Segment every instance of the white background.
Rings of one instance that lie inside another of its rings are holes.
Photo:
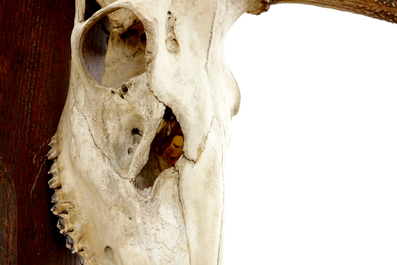
[[[229,65],[240,87],[242,98],[240,113],[232,119],[232,138],[227,156],[226,183],[226,207],[224,265],[245,264],[288,265],[300,264],[311,265],[364,265],[368,264],[379,265],[397,264],[397,25],[354,14],[311,6],[282,4],[271,7],[269,11],[259,16],[244,14],[227,35],[225,51]]]

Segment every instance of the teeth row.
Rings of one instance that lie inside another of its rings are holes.
[[[57,167],[57,160],[54,160],[54,162],[48,174],[52,174],[53,176],[48,182],[49,185],[51,189],[59,189],[61,188],[61,184],[59,174]]]
[[[70,249],[74,255],[75,252],[80,256],[80,265],[86,264],[86,261],[90,259],[87,254],[83,249],[82,243],[80,242],[78,234],[74,231],[74,227],[67,212],[75,207],[72,203],[64,200],[62,190],[59,171],[57,165],[58,152],[57,149],[57,138],[55,134],[50,141],[49,145],[51,148],[47,155],[49,160],[54,160],[54,162],[50,169],[51,170],[47,173],[53,176],[48,183],[51,189],[56,190],[51,198],[51,202],[56,204],[51,208],[51,211],[60,218],[58,220],[57,226],[60,230],[60,233],[66,235],[66,247]]]
[[[51,139],[50,143],[48,144],[51,148],[49,152],[48,151],[47,156],[49,160],[53,160],[57,158],[58,157],[57,146],[57,140],[56,133]]]
[[[48,174],[51,174],[53,176],[49,181],[48,183],[51,189],[60,189],[61,187],[58,168],[57,167],[57,159],[58,155],[57,148],[57,138],[55,134],[50,141],[49,146],[51,146],[51,148],[47,155],[49,160],[54,160],[54,161],[52,165]]]
[[[83,245],[80,241],[80,237],[76,232],[73,224],[67,211],[75,207],[73,204],[69,202],[62,201],[62,194],[61,189],[57,189],[52,197],[52,202],[55,202],[55,204],[51,210],[56,216],[57,214],[59,218],[56,226],[60,229],[61,234],[65,235],[66,239],[66,247],[71,250],[73,254],[77,253],[80,258],[80,263],[78,263],[82,265],[87,263],[84,262],[90,259],[87,254],[83,249]]]

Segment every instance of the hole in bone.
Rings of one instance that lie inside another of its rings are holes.
[[[128,151],[128,155],[131,155],[133,153],[133,149],[132,148],[128,148],[127,153]]]
[[[147,37],[143,24],[133,12],[127,9],[123,8],[110,13],[93,25],[88,31],[84,38],[82,52],[84,61],[87,69],[91,76],[99,83],[106,87],[119,87],[122,83],[127,81],[136,76],[143,74],[145,71],[145,57]],[[86,15],[95,12],[98,6],[92,11],[86,11]]]
[[[158,127],[157,133],[151,145],[148,161],[139,174],[135,177],[135,186],[142,190],[153,186],[156,179],[162,171],[175,166],[175,164],[183,153],[183,146],[184,140],[182,130],[175,116],[170,108],[166,107],[164,115],[159,128]]]
[[[146,34],[144,33],[145,34],[141,34],[140,38],[142,43],[145,42],[146,42]]]
[[[128,92],[128,88],[124,82],[121,86],[122,91],[123,93],[127,93]]]
[[[133,128],[135,129],[132,129],[131,133],[133,134],[131,135],[141,135],[140,130],[137,128]]]
[[[102,119],[104,122],[107,134],[106,134],[110,156],[110,161],[117,172],[121,174],[129,169],[133,156],[137,149],[139,144],[141,141],[147,126],[144,116],[135,109],[136,105],[120,101],[118,98],[116,101],[110,100],[108,105],[110,111],[103,112]],[[110,97],[118,97],[120,91],[122,95],[121,89],[114,95]],[[143,135],[133,134],[133,130],[140,133]],[[131,86],[128,91],[132,91]]]
[[[134,128],[133,130],[132,128],[131,134],[133,138],[135,144],[136,142],[138,145],[142,137],[140,130],[138,128]]]
[[[107,246],[106,246],[104,250],[105,253],[108,259],[113,260],[113,249],[111,247]]]
[[[165,41],[166,47],[169,53],[173,53],[174,54],[179,53],[180,49],[179,45],[175,32],[175,27],[176,19],[169,10],[167,13],[168,14],[168,18],[166,24],[166,36],[167,36]]]

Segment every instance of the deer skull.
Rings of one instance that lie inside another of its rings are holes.
[[[80,255],[82,264],[221,264],[222,253],[222,233],[224,209],[224,190],[223,169],[229,137],[229,122],[238,110],[240,97],[238,88],[224,58],[223,44],[226,33],[236,19],[245,11],[261,9],[261,4],[254,1],[225,1],[219,0],[191,1],[177,0],[173,1],[121,0],[115,2],[103,0],[98,1],[102,8],[88,19],[84,20],[85,3],[77,1],[75,24],[71,39],[72,51],[72,64],[69,93],[57,132],[50,143],[51,148],[48,157],[55,160],[50,172],[54,176],[49,182],[50,188],[55,189],[53,213],[59,216],[58,226],[67,239],[67,247]],[[106,53],[104,73],[100,84],[90,75],[84,60],[82,50],[85,36],[92,26],[106,16],[109,20],[110,33]]]

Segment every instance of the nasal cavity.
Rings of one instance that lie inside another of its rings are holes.
[[[136,187],[142,190],[153,186],[154,183],[158,176],[165,170],[174,167],[179,158],[183,153],[184,138],[181,127],[170,107],[166,107],[164,115],[156,135],[151,145],[148,161],[136,178],[134,183]]]

